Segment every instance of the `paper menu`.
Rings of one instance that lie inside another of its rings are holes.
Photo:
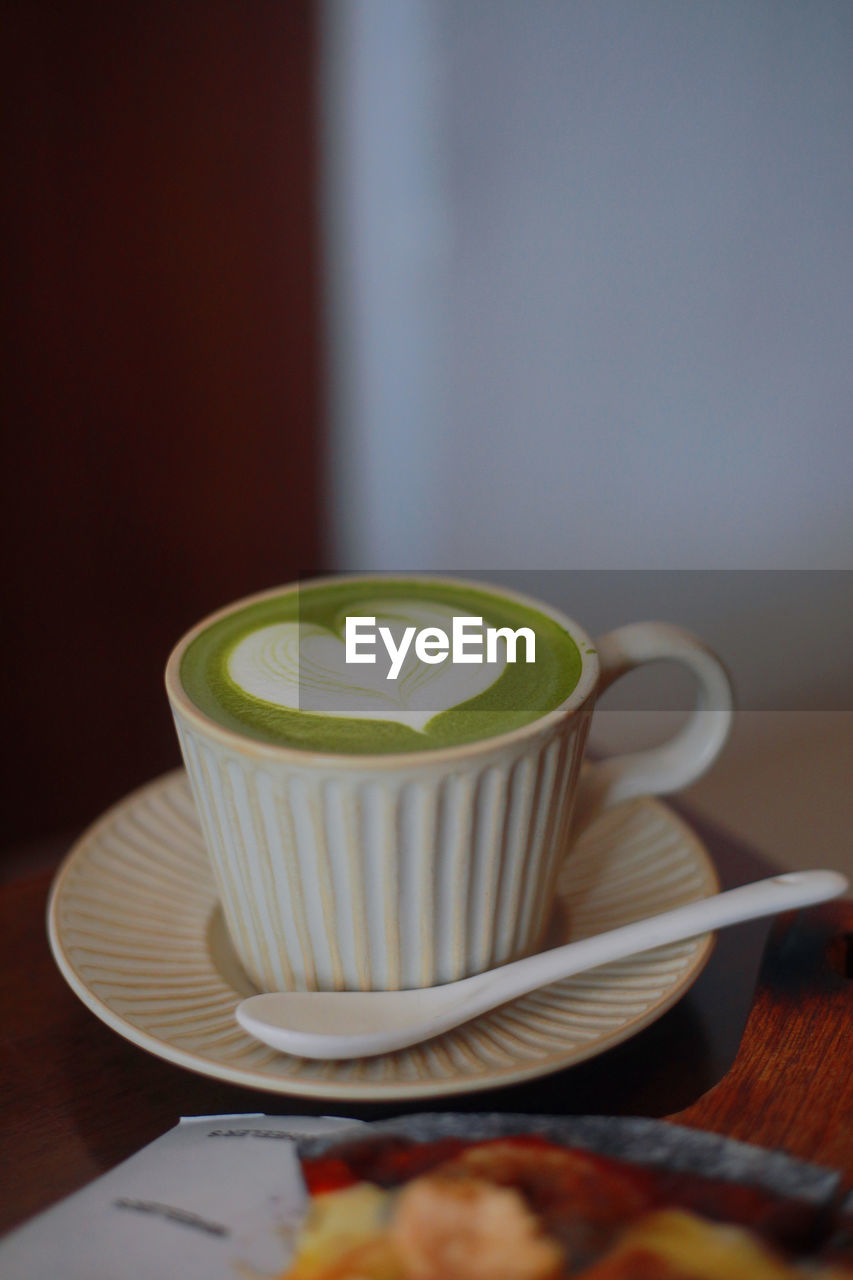
[[[19,1227],[0,1242],[0,1275],[6,1280],[186,1280],[260,1280],[281,1274],[289,1259],[293,1233],[302,1216],[306,1200],[292,1138],[361,1125],[352,1119],[252,1115],[184,1118],[179,1125],[88,1186]]]

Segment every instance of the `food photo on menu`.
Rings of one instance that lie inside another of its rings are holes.
[[[0,1067],[0,1278],[22,1280],[853,1280],[853,512],[848,493],[853,460],[851,185],[853,10],[844,0],[676,8],[662,0],[292,0],[287,4],[100,7],[35,0],[6,10],[11,235],[9,385],[14,441],[6,469],[8,730],[0,937],[6,1047]]]

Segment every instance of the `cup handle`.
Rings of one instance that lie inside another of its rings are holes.
[[[600,638],[596,646],[601,667],[599,695],[620,677],[644,664],[663,660],[679,662],[693,674],[699,687],[696,707],[686,724],[667,742],[639,752],[618,755],[587,766],[583,771],[572,829],[574,837],[602,811],[622,801],[643,795],[666,794],[682,789],[700,777],[717,758],[729,734],[733,717],[733,699],[730,681],[722,663],[704,643],[689,632],[666,622],[642,622],[619,627]]]

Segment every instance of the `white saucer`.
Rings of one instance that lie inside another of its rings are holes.
[[[388,1101],[449,1095],[502,1086],[545,1075],[595,1055],[635,1034],[670,1008],[698,976],[711,950],[711,935],[667,946],[562,982],[508,1005],[425,1045],[378,1058],[322,1063],[281,1055],[247,1036],[233,1018],[237,1003],[254,990],[233,954],[214,890],[185,774],[179,770],[156,780],[115,805],[76,843],[56,877],[49,906],[49,936],[56,961],[73,990],[98,1017],[135,1044],[176,1064],[231,1083],[277,1093],[334,1100]],[[566,863],[551,943],[587,936],[716,892],[719,884],[710,859],[696,836],[662,803],[649,799],[629,803],[605,815],[588,830]]]

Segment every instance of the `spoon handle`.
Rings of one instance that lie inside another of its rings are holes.
[[[756,918],[807,906],[836,897],[845,891],[848,882],[844,876],[832,870],[786,873],[718,894],[601,934],[557,947],[468,980],[468,999],[482,1008],[492,986],[501,1003],[573,975],[660,946],[693,937],[708,931]]]

